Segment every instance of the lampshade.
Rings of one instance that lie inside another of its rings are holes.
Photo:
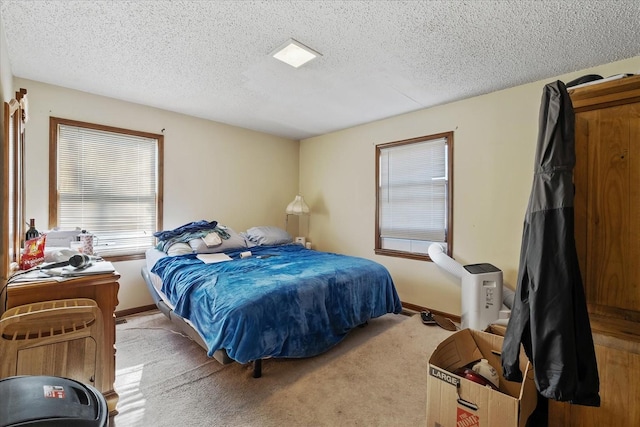
[[[310,211],[308,206],[301,195],[296,195],[294,200],[290,203],[288,205],[286,209],[286,214],[301,215],[309,214]]]

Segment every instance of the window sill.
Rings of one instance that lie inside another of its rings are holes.
[[[142,253],[137,254],[126,255],[122,255],[106,256],[102,257],[104,260],[112,262],[127,261],[133,260],[144,259],[146,254]]]
[[[431,261],[431,258],[426,254],[422,254],[399,251],[384,249],[377,248],[374,250],[375,254],[379,255],[397,257],[408,259],[418,260],[425,261]]]

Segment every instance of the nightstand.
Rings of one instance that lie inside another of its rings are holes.
[[[7,291],[7,309],[18,306],[36,302],[77,298],[89,298],[96,302],[102,313],[104,329],[103,340],[103,384],[98,389],[106,399],[110,415],[117,414],[116,407],[119,396],[115,391],[113,385],[115,381],[115,317],[114,312],[118,302],[119,279],[121,275],[115,273],[100,274],[69,278],[62,281],[44,281],[22,282],[10,284]]]

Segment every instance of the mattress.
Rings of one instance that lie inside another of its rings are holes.
[[[240,251],[229,252],[230,261],[210,264],[203,263],[195,254],[172,256],[153,250],[147,251],[147,263],[154,288],[165,302],[180,316],[188,320],[204,339],[209,356],[222,348],[233,359],[242,363],[269,357],[309,357],[322,353],[341,341],[352,328],[387,313],[400,313],[402,307],[390,274],[382,265],[367,259],[306,249],[300,245],[291,244],[278,246],[263,246],[251,248],[252,256],[240,258]]]

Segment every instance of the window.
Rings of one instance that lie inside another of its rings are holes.
[[[375,250],[376,254],[395,256],[417,259],[428,259],[428,248],[432,242],[438,242],[444,245],[447,253],[451,254],[452,226],[452,187],[450,181],[452,170],[452,154],[453,132],[439,134],[388,143],[376,146],[376,173],[377,177],[376,196],[377,200]]]
[[[92,233],[97,240],[94,244],[95,251],[100,255],[115,260],[139,258],[155,243],[154,231],[162,229],[162,178],[163,136],[159,135],[50,117],[50,227],[73,228],[78,227]]]

